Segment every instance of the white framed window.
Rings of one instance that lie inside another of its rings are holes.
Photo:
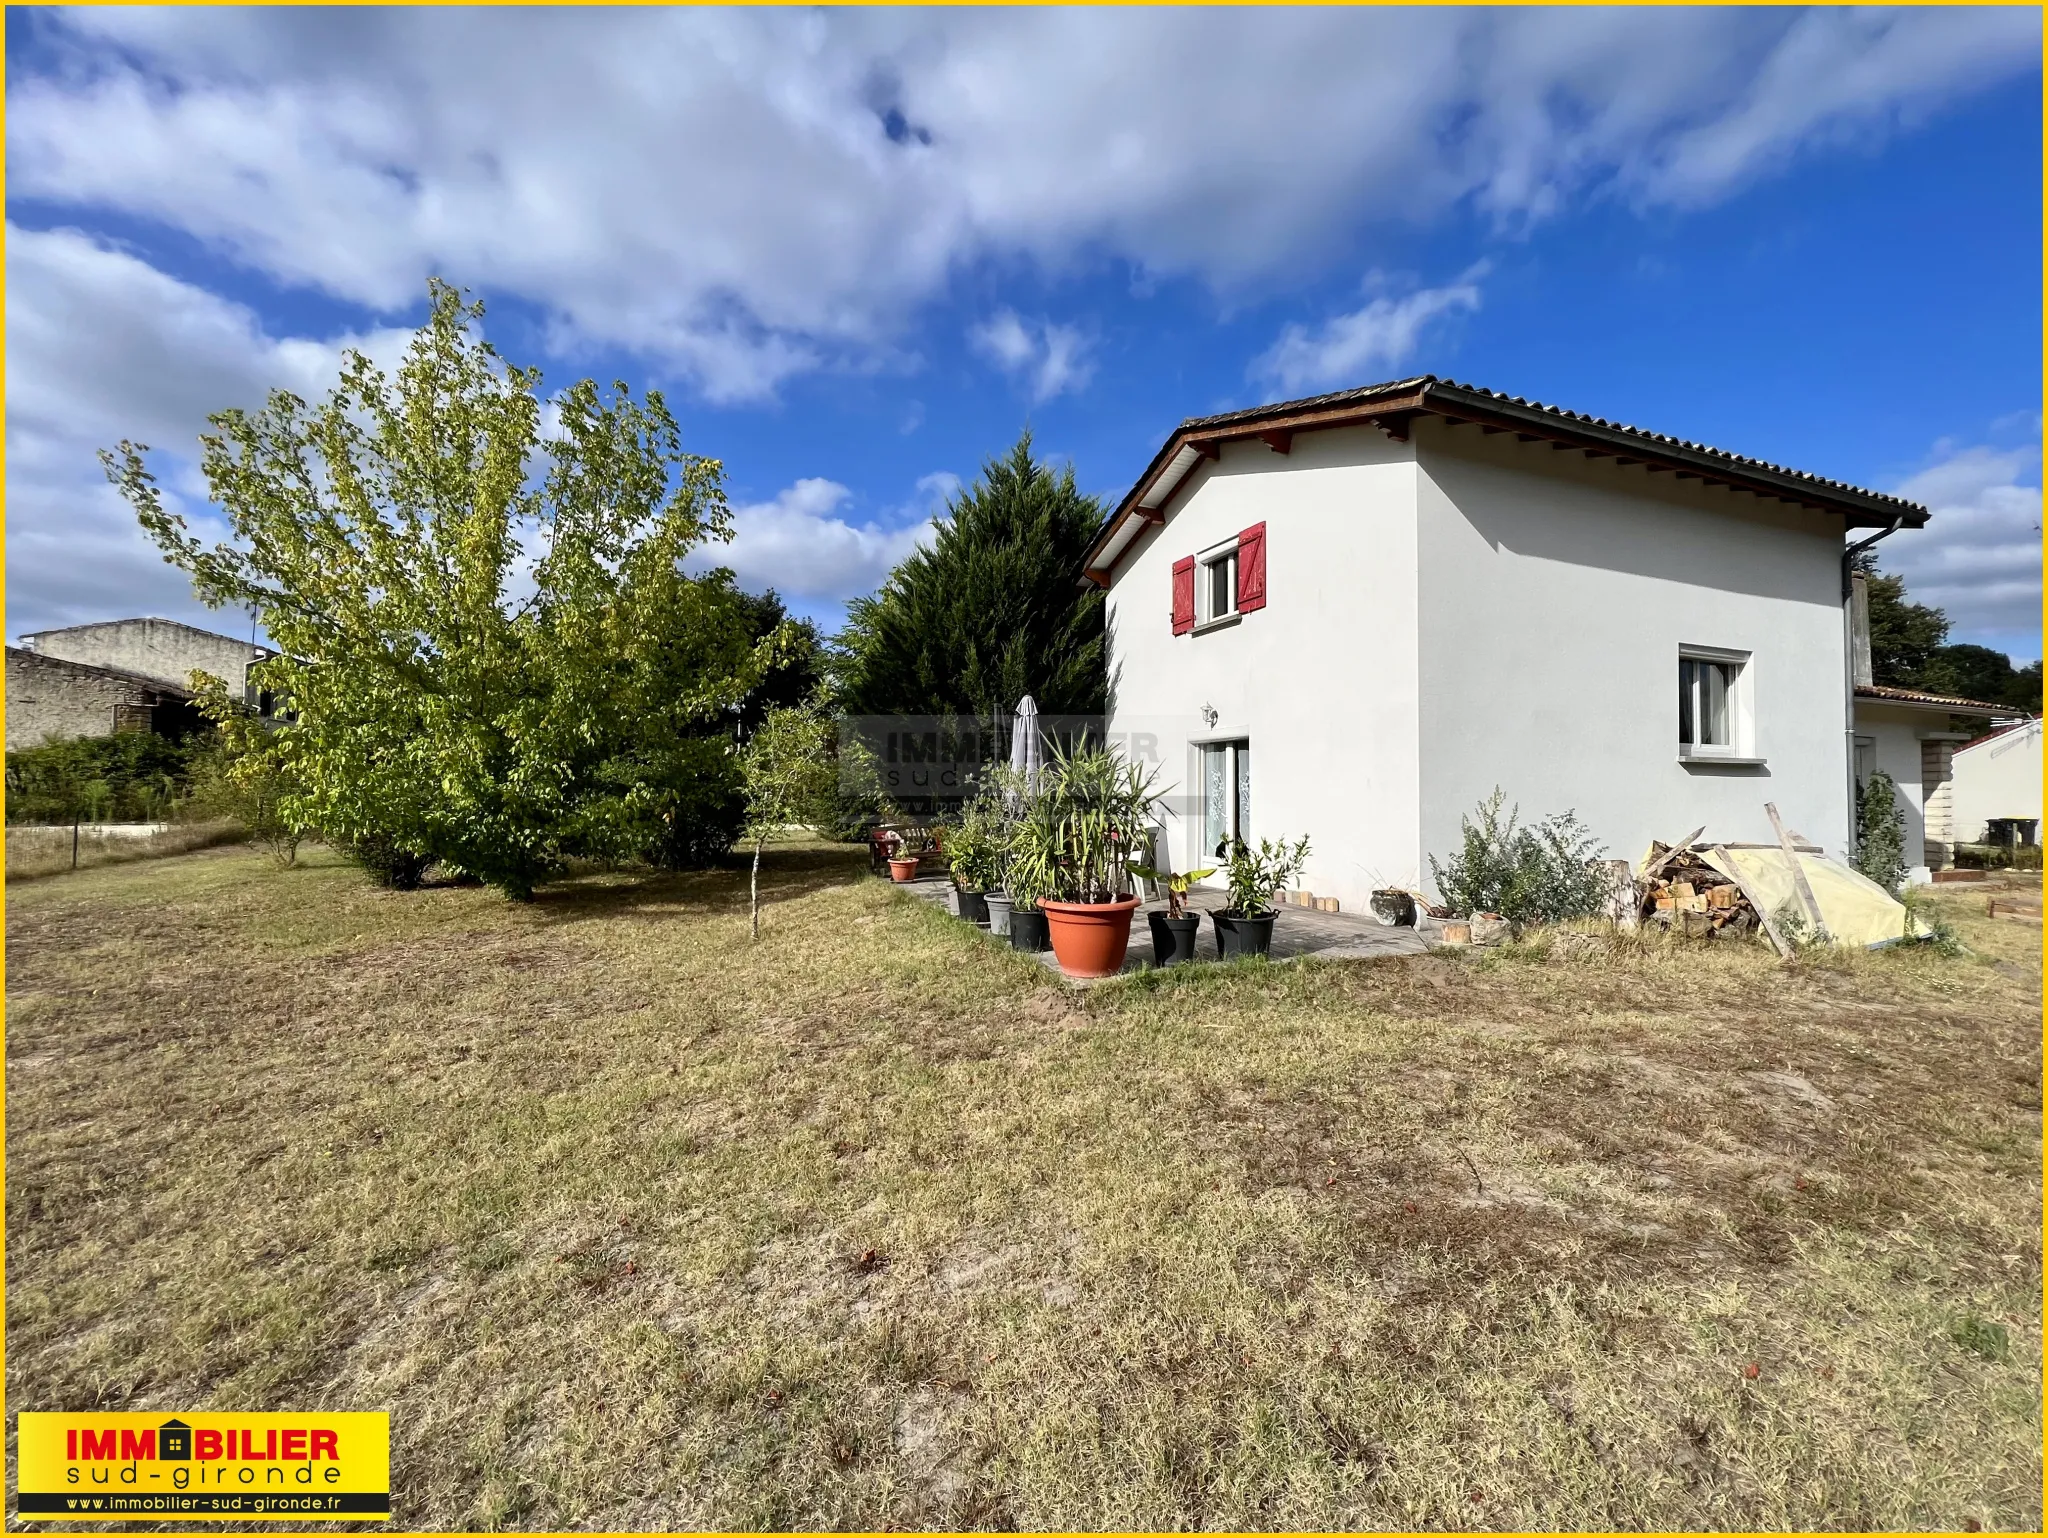
[[[1750,654],[1711,647],[1682,646],[1679,655],[1679,755],[1682,760],[1751,761],[1755,760]]]
[[[1198,554],[1196,572],[1197,608],[1196,619],[1198,627],[1234,619],[1238,613],[1238,540],[1233,540]]]

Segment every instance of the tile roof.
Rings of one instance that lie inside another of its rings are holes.
[[[2025,714],[2017,707],[1890,686],[1858,684],[1855,688],[1856,697],[1949,708],[1960,713],[2014,716]]]
[[[1222,442],[1263,437],[1282,454],[1295,435],[1369,423],[1404,441],[1415,417],[1434,417],[1581,450],[1587,455],[1726,486],[1840,515],[1848,528],[1924,527],[1929,509],[1907,499],[1688,440],[1428,374],[1182,421],[1105,520],[1084,561],[1083,580],[1104,585],[1133,538],[1133,519],[1153,520],[1201,459],[1214,458]]]
[[[1268,416],[1367,403],[1383,396],[1413,392],[1465,396],[1535,412],[1557,420],[1602,429],[1651,444],[1684,450],[1729,464],[1799,481],[1823,490],[1846,493],[1924,516],[1927,509],[1906,499],[1700,443],[1474,385],[1425,375],[1206,417],[1183,420],[1182,431],[1245,423]]]

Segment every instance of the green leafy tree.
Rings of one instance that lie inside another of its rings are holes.
[[[289,698],[297,720],[282,726],[298,783],[282,800],[283,815],[353,846],[388,851],[410,877],[434,860],[524,898],[564,854],[701,853],[701,828],[707,772],[724,779],[728,842],[738,822],[730,717],[777,659],[783,636],[755,637],[728,571],[686,577],[682,559],[702,542],[730,537],[720,464],[682,450],[677,426],[658,392],[639,400],[584,379],[556,397],[557,426],[543,437],[538,371],[509,365],[476,332],[482,309],[439,280],[430,285],[431,313],[391,379],[358,352],[347,354],[338,386],[318,405],[275,391],[261,410],[219,412],[202,438],[204,476],[234,538],[207,549],[164,502],[140,445],[125,443],[102,460],[144,527],[207,604],[253,608],[284,654],[260,667],[262,686]]]
[[[826,648],[814,622],[790,618],[778,593],[772,588],[761,594],[740,594],[737,601],[749,633],[757,642],[779,637],[775,662],[765,670],[758,684],[748,693],[737,710],[738,733],[743,738],[759,725],[771,709],[802,704],[816,695],[824,684]]]
[[[1909,600],[1903,578],[1877,570],[1874,552],[1866,551],[1855,557],[1856,569],[1865,576],[1869,611],[1873,681],[1882,685],[1910,688],[2003,705],[2038,715],[2042,711],[2041,664],[2038,660],[2016,669],[2007,654],[1974,643],[1947,643],[1950,622],[1941,609]]]
[[[1874,552],[1864,550],[1855,559],[1856,568],[1865,578],[1869,617],[1873,681],[1883,685],[1925,689],[1924,674],[1936,651],[1945,644],[1950,622],[1939,608],[1912,602],[1907,598],[1904,579],[1878,570]]]
[[[1056,714],[1101,712],[1107,699],[1107,646],[1101,593],[1080,586],[1081,561],[1104,516],[1100,501],[1078,491],[1071,467],[1058,471],[1033,457],[1028,430],[1005,457],[987,462],[979,479],[954,497],[930,545],[916,550],[897,567],[876,594],[852,601],[836,667],[842,703],[851,714],[948,716],[987,720],[1030,693],[1042,710]]]
[[[1961,643],[1945,645],[1936,651],[1921,674],[1924,686],[1934,692],[1994,703],[2004,703],[2017,675],[2009,656],[1992,648],[1974,644]]]
[[[2036,716],[2043,714],[2043,669],[2041,660],[2037,660],[2015,670],[2003,693],[1998,697],[2001,703]]]
[[[856,780],[872,777],[863,749],[849,740],[842,760],[835,723],[822,696],[815,696],[799,705],[772,707],[739,753],[746,805],[745,832],[753,847],[750,880],[750,934],[757,942],[760,928],[759,874],[764,846],[772,835],[792,825],[827,827],[834,817],[844,777]]]

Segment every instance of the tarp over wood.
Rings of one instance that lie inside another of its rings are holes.
[[[1878,949],[1906,938],[1907,911],[1902,903],[1861,873],[1818,854],[1801,852],[1796,857],[1819,907],[1823,925],[1836,944]],[[1705,862],[1741,884],[1774,919],[1793,913],[1805,919],[1805,909],[1797,892],[1787,853],[1781,849],[1711,847],[1697,851]],[[1916,922],[1915,938],[1924,938],[1930,932],[1925,924]]]

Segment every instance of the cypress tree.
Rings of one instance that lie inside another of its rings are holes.
[[[954,496],[931,544],[913,551],[873,595],[852,601],[838,659],[841,704],[854,715],[920,715],[988,718],[1010,709],[1027,693],[1049,714],[1100,713],[1107,706],[1107,649],[1102,594],[1081,584],[1082,559],[1104,516],[1101,502],[1078,491],[1071,466],[1058,471],[1033,457],[1028,429],[1008,454],[985,464],[978,480]]]

